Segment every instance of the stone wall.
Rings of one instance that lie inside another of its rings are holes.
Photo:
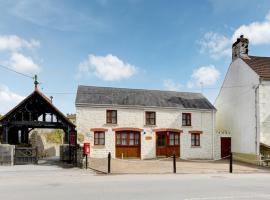
[[[69,161],[69,145],[67,144],[62,144],[64,145],[60,145],[60,161]]]
[[[14,145],[4,144],[0,144],[0,165],[14,165],[14,155],[15,147]]]
[[[180,137],[180,141],[181,145],[180,150],[180,154],[182,158],[203,159],[214,159],[214,147],[213,142],[215,141],[214,137],[215,123],[215,111],[203,110],[189,110],[153,108],[148,109],[144,108],[133,109],[129,108],[110,107],[106,108],[94,107],[76,107],[77,125],[78,134],[79,133],[85,134],[85,138],[84,142],[90,142],[91,150],[90,156],[96,158],[105,158],[110,151],[113,158],[115,157],[115,135],[114,128],[129,127],[142,129],[141,136],[141,158],[144,159],[156,158],[156,135],[153,129],[162,128],[173,128],[183,130]],[[94,132],[90,130],[93,128],[104,128],[109,130],[105,132],[105,145],[94,145]],[[114,125],[110,125],[106,124],[106,109],[117,109],[118,124]],[[201,147],[191,147],[191,135],[188,131],[197,130],[204,132],[201,135]],[[156,126],[149,126],[145,125],[145,111],[156,111]],[[182,112],[188,112],[192,114],[192,127],[186,127],[182,126]]]

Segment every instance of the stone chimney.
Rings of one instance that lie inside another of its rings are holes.
[[[241,34],[240,38],[237,38],[237,41],[233,43],[232,48],[232,61],[233,61],[238,58],[249,58],[248,55],[248,48],[249,40],[242,35]]]

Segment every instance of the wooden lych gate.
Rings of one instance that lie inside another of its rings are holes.
[[[53,105],[51,99],[47,98],[42,92],[40,92],[37,86],[38,82],[35,80],[35,90],[27,97],[20,103],[0,119],[0,142],[3,144],[9,144],[16,145],[15,152],[15,159],[14,157],[15,164],[33,163],[37,162],[37,152],[35,147],[31,147],[29,143],[29,134],[32,130],[37,128],[54,129],[62,129],[64,132],[64,144],[69,144],[69,161],[71,162],[76,160],[76,153],[73,151],[76,151],[77,136],[76,129],[75,125],[62,113]]]

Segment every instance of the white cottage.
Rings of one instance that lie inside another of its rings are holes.
[[[121,158],[123,157],[147,159],[172,156],[174,154],[183,158],[210,159],[214,158],[215,151],[214,147],[215,135],[215,108],[202,94],[166,91],[116,88],[87,86],[79,86],[77,91],[76,104],[77,131],[85,135],[85,142],[90,142],[91,148],[90,157],[106,157],[110,151],[112,156]]]
[[[245,160],[255,160],[259,158],[261,151],[270,145],[270,57],[261,57],[248,55],[248,40],[241,35],[232,46],[232,61],[230,65],[223,84],[215,103],[217,110],[216,121],[217,119],[217,130],[228,132],[231,134],[232,142],[232,152]]]

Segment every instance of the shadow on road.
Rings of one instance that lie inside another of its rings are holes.
[[[40,159],[39,158],[38,165],[43,166],[57,166],[63,168],[72,168],[74,167],[73,164],[68,163],[66,162],[60,161],[60,157],[48,157]]]

